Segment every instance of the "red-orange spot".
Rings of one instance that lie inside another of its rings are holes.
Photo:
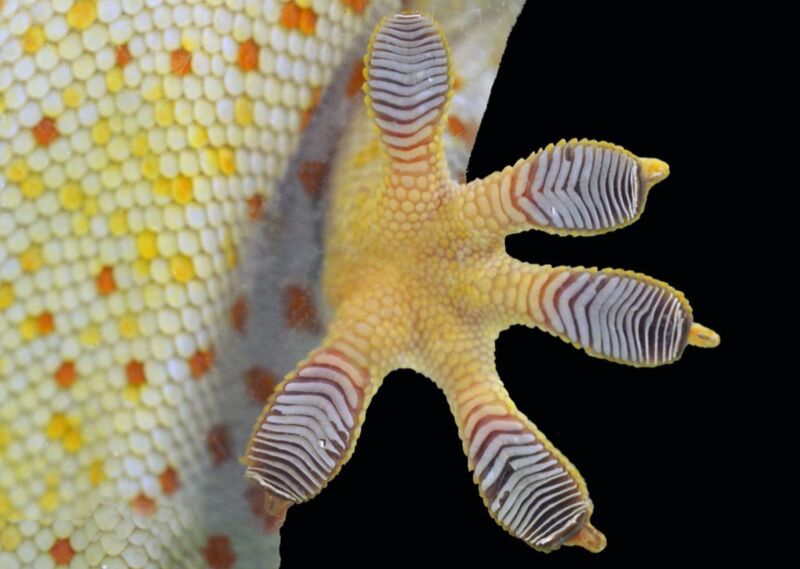
[[[272,393],[277,380],[274,374],[257,366],[245,371],[245,378],[248,394],[253,401],[260,404],[265,403],[268,398]]]
[[[214,465],[218,465],[226,461],[231,457],[230,440],[228,429],[225,425],[216,425],[209,430],[206,439],[207,450],[211,456]]]
[[[245,71],[250,71],[258,68],[259,49],[254,40],[250,39],[242,43],[239,48],[238,55],[238,65]]]
[[[130,503],[132,509],[138,514],[146,516],[151,516],[155,513],[157,506],[155,501],[151,498],[141,493],[140,493]]]
[[[46,117],[40,120],[38,124],[33,127],[33,134],[36,141],[39,145],[48,145],[54,141],[59,135],[57,130],[55,121],[52,118]]]
[[[293,1],[288,1],[283,6],[281,13],[281,23],[285,28],[290,29],[296,28],[299,23],[300,13],[300,9]]]
[[[301,129],[305,129],[308,125],[319,102],[321,95],[321,90],[319,87],[315,87],[312,91],[311,96],[311,102],[308,108],[304,109],[301,119]]]
[[[54,319],[52,313],[48,312],[44,312],[37,316],[36,321],[37,328],[39,333],[44,335],[53,332],[55,328]]]
[[[128,385],[136,387],[146,383],[145,367],[143,363],[135,360],[132,360],[126,364],[126,374]]]
[[[72,386],[75,381],[77,376],[74,364],[72,361],[65,361],[59,366],[54,375],[57,384],[63,388],[68,388]]]
[[[342,0],[342,3],[346,6],[352,8],[355,13],[360,15],[364,12],[368,4],[368,0]]]
[[[177,472],[174,468],[170,466],[163,471],[159,477],[161,488],[164,494],[170,495],[177,491],[180,485]]]
[[[358,94],[361,89],[364,82],[364,70],[365,66],[363,61],[359,61],[354,64],[346,86],[346,96],[353,97]]]
[[[319,324],[317,320],[316,313],[311,293],[304,287],[297,285],[288,285],[284,290],[283,297],[285,322],[288,327],[308,331],[315,331],[319,329]]]
[[[464,85],[464,81],[462,77],[460,75],[456,74],[453,81],[453,90],[456,91],[460,90],[463,86]]]
[[[198,350],[190,357],[189,362],[190,368],[192,375],[195,379],[198,379],[207,373],[213,365],[214,359],[214,355],[213,348],[209,348],[208,350]]]
[[[123,44],[118,46],[116,50],[116,62],[118,66],[123,67],[129,63],[133,59],[128,48],[127,44]]]
[[[321,183],[326,171],[326,167],[323,162],[315,161],[305,161],[300,164],[298,171],[298,177],[302,184],[305,191],[309,196],[314,197],[319,195],[321,187]]]
[[[300,10],[298,25],[300,32],[306,35],[313,35],[315,31],[315,27],[317,18],[316,14],[309,8],[305,8]]]
[[[261,217],[262,212],[265,201],[263,194],[255,194],[247,199],[248,211],[248,215],[252,221],[258,221]]]
[[[470,144],[474,142],[476,132],[474,128],[466,125],[459,119],[455,116],[448,116],[448,128],[449,132],[458,138],[460,138]]]
[[[180,48],[173,51],[171,57],[171,68],[174,74],[181,76],[185,76],[191,72],[191,53],[182,48]]]
[[[235,331],[243,335],[246,324],[247,318],[247,305],[246,300],[243,295],[236,299],[231,308],[231,324]]]
[[[71,561],[75,553],[68,539],[57,539],[50,549],[50,554],[54,561],[55,565],[68,565]]]
[[[236,556],[232,549],[229,537],[225,535],[213,535],[208,538],[205,546],[202,551],[210,569],[230,569],[236,561]]]
[[[117,290],[112,267],[104,266],[96,278],[96,285],[98,292],[102,295],[108,295]]]

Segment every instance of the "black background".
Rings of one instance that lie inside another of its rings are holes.
[[[685,562],[690,548],[692,562],[714,563],[737,549],[735,529],[742,520],[731,491],[737,471],[733,451],[742,439],[728,409],[734,388],[730,380],[740,352],[737,321],[743,308],[730,301],[737,279],[730,262],[740,251],[734,240],[741,214],[732,213],[746,189],[738,171],[741,116],[730,100],[747,75],[733,63],[737,45],[712,18],[657,10],[629,12],[606,5],[596,13],[571,5],[545,12],[529,2],[512,34],[470,164],[468,179],[482,177],[560,138],[596,138],[620,144],[640,156],[658,157],[671,165],[671,176],[653,189],[641,220],[624,230],[593,238],[562,238],[531,232],[506,239],[508,253],[527,262],[625,268],[654,276],[685,292],[693,307],[696,320],[719,331],[723,344],[714,351],[688,347],[679,363],[645,371],[597,360],[542,332],[515,326],[496,341],[497,369],[518,406],[582,472],[595,505],[593,524],[608,536],[608,548],[598,556],[570,547],[547,555],[536,552],[498,527],[485,509],[467,468],[455,425],[442,393],[426,378],[409,370],[392,373],[374,398],[354,456],[319,498],[290,510],[282,533],[281,554],[283,567],[312,567],[320,561],[343,567],[425,566],[554,567],[581,565],[617,566],[621,563]]]

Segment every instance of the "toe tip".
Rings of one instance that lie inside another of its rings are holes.
[[[642,171],[642,175],[646,183],[651,186],[669,177],[670,169],[667,163],[657,159],[649,158],[641,158],[640,160]]]
[[[593,553],[598,553],[605,549],[607,542],[606,538],[603,533],[598,530],[588,522],[574,535],[565,541],[564,544],[570,546],[579,546]]]

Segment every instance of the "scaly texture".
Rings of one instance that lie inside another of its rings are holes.
[[[353,119],[334,167],[323,276],[326,295],[335,313],[323,342],[277,388],[254,427],[247,453],[248,475],[265,487],[269,512],[280,524],[289,505],[315,497],[351,456],[370,401],[386,373],[407,366],[428,375],[444,391],[457,423],[468,463],[487,508],[500,525],[536,549],[550,551],[567,543],[600,552],[606,538],[589,523],[593,506],[580,473],[512,403],[494,368],[494,339],[512,323],[539,327],[598,357],[636,366],[656,366],[676,361],[687,345],[714,346],[720,340],[714,332],[693,322],[692,311],[682,294],[658,280],[632,272],[529,265],[506,256],[502,239],[508,234],[534,228],[569,235],[594,235],[630,224],[641,214],[650,188],[669,173],[663,161],[639,158],[621,148],[596,141],[561,141],[485,179],[462,185],[453,180],[445,155],[444,140],[455,79],[449,48],[439,25],[430,16],[408,12],[384,19],[372,35],[365,60],[365,110]]]
[[[255,367],[236,377],[221,374],[214,362],[225,357],[225,337],[246,328],[248,300],[240,295],[247,254],[244,243],[277,196],[277,187],[324,90],[356,38],[396,3],[334,0],[261,1],[1,0],[0,5],[0,567],[221,567],[277,565],[277,540],[263,537],[263,521],[235,461],[247,406],[262,403],[272,386],[269,371]],[[304,285],[295,283],[285,289],[286,327],[304,325],[310,296]],[[312,192],[319,175],[310,163],[298,174]]]

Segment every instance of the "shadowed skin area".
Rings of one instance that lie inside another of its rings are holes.
[[[489,512],[502,527],[538,550],[551,551],[566,543],[601,552],[607,540],[590,522],[593,506],[581,474],[514,405],[498,377],[494,362],[494,342],[499,332],[516,323],[540,328],[596,356],[621,364],[649,367],[676,362],[687,345],[714,347],[720,342],[716,333],[693,321],[691,308],[681,292],[658,280],[633,272],[533,265],[514,260],[504,252],[504,236],[533,228],[560,235],[591,236],[624,227],[640,217],[650,188],[669,174],[668,165],[656,159],[640,158],[619,147],[598,141],[562,141],[481,180],[460,184],[453,179],[445,159],[443,139],[455,80],[447,42],[434,18],[413,11],[384,19],[374,30],[365,58],[365,107],[340,142],[341,151],[332,175],[334,193],[329,213],[323,281],[326,296],[335,313],[324,340],[276,389],[254,427],[246,454],[247,475],[266,489],[267,510],[280,526],[289,506],[316,496],[351,456],[370,400],[388,372],[409,367],[428,376],[444,391],[456,421],[468,463]]]

